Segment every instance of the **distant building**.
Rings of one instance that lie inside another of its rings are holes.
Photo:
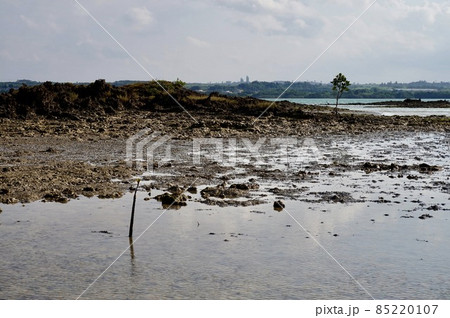
[[[246,83],[249,83],[249,76],[247,74],[246,79]]]
[[[244,81],[242,77],[240,79],[240,83],[243,83]]]

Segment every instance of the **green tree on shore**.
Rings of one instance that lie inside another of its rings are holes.
[[[339,100],[342,95],[344,91],[348,91],[351,84],[350,83],[342,73],[338,73],[331,83],[333,85],[332,90],[337,92],[336,93],[336,103],[335,110],[336,116],[338,113],[338,106]]]

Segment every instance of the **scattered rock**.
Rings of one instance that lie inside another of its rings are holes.
[[[67,198],[62,195],[58,193],[48,193],[44,195],[44,200],[47,201],[51,202],[66,203],[69,201],[68,198]]]
[[[262,214],[266,214],[267,213],[263,211],[251,210],[250,213]]]
[[[106,230],[102,230],[98,231],[91,231],[91,233],[95,233],[108,234],[113,234],[113,233]]]
[[[183,206],[187,205],[187,196],[183,194],[169,193],[167,192],[162,194],[155,197],[155,199],[159,201],[164,205],[168,205]]]
[[[123,196],[123,193],[121,192],[114,191],[110,192],[104,193],[98,195],[98,198],[103,199],[115,199],[119,198]]]
[[[225,184],[222,184],[215,187],[207,187],[200,192],[201,196],[204,198],[215,197],[224,199],[225,198],[232,198],[247,197],[250,189],[255,189],[257,185],[241,184],[233,184],[227,188]]]
[[[448,120],[438,116],[419,118],[415,116],[379,116],[364,114],[342,114],[338,120],[324,108],[305,105],[299,113],[298,105],[287,102],[275,103],[265,116],[261,117],[257,127],[250,124],[268,105],[254,98],[229,97],[220,95],[203,96],[183,88],[175,83],[168,82],[163,84],[201,123],[191,125],[191,121],[180,122],[180,109],[155,82],[141,83],[117,87],[100,80],[88,85],[79,85],[48,82],[34,87],[24,87],[0,95],[0,137],[7,142],[2,143],[0,175],[0,200],[5,203],[29,202],[43,199],[45,195],[50,194],[46,199],[63,202],[81,195],[108,198],[120,197],[130,184],[110,180],[130,180],[135,173],[125,162],[115,163],[119,160],[117,143],[113,146],[108,143],[115,140],[122,142],[144,127],[151,127],[153,131],[173,134],[175,140],[210,137],[255,138],[262,136],[303,136],[330,135],[350,132],[354,134],[382,131],[409,131],[413,132],[432,131],[448,131]],[[263,201],[249,200],[243,201],[226,199],[249,198],[259,186],[255,181],[212,187],[219,179],[230,180],[234,177],[232,169],[218,164],[198,167],[179,167],[176,162],[156,166],[178,176],[146,176],[161,189],[173,194],[182,194],[182,188],[171,184],[189,185],[200,176],[198,184],[210,186],[200,193],[205,201],[218,206],[255,204]],[[387,171],[387,175],[400,177],[409,173],[408,179],[427,179],[422,174],[441,170],[417,158],[414,165],[407,166],[396,163],[360,162],[357,166],[332,164],[326,167],[313,164],[287,174],[282,170],[250,167],[241,175],[236,175],[237,180],[254,176],[263,182],[279,181],[290,189],[273,191],[280,199],[301,197],[292,182],[300,184],[306,179],[312,182],[322,182],[315,177],[328,171],[332,177],[346,170]],[[333,203],[356,202],[350,194],[334,192],[318,195],[321,200]],[[91,143],[100,150],[109,148],[108,155],[100,157],[97,151],[91,151]],[[443,192],[450,193],[450,184],[441,187]],[[68,153],[64,158],[52,155],[56,152]],[[384,159],[383,155],[373,157],[374,161]],[[174,203],[174,199],[166,198],[165,202]],[[210,198],[220,198],[214,204]],[[196,193],[193,186],[188,192]]]
[[[285,208],[285,205],[283,201],[279,200],[278,200],[274,202],[273,207],[276,210],[281,210]]]
[[[50,147],[48,148],[43,152],[52,153],[56,153],[57,152],[54,148]]]
[[[173,194],[179,195],[183,193],[184,191],[184,189],[176,185],[175,186],[171,186],[166,190]]]
[[[221,199],[219,200],[215,199],[207,198],[205,199],[198,202],[200,202],[204,204],[215,206],[223,207],[236,206],[234,207],[242,206],[244,207],[249,206],[253,206],[265,203],[264,201],[256,199],[244,200],[239,200]]]
[[[435,166],[429,165],[425,163],[423,163],[418,166],[420,174],[421,173],[430,173],[435,172],[441,170],[441,167],[437,166]]]
[[[401,166],[394,163],[389,164],[377,163],[366,162],[362,165],[362,169],[367,173],[373,172],[376,171],[396,171],[405,170],[409,167],[405,165]]]
[[[433,216],[429,214],[421,214],[423,215],[419,216],[419,219],[423,219],[432,218]]]
[[[193,194],[196,194],[197,192],[197,188],[198,187],[192,186],[188,188],[187,191]]]
[[[371,201],[373,202],[380,203],[391,203],[391,201],[389,200],[384,199],[384,197],[380,197],[376,200]]]
[[[281,196],[292,200],[298,200],[300,196],[303,192],[307,191],[310,189],[307,187],[296,188],[286,189],[281,189],[277,187],[276,188],[272,188],[268,190],[270,192],[277,195],[277,196]]]
[[[2,199],[1,203],[2,202],[4,204],[15,204],[19,202],[16,198],[12,197],[8,197],[10,198]]]
[[[353,197],[352,197],[350,193],[344,192],[321,192],[323,193],[318,193],[320,194],[323,201],[327,201],[337,203],[357,202],[356,201]]]

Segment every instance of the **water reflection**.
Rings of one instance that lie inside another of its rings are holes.
[[[413,165],[422,162],[413,158],[420,155],[428,164],[444,166],[445,170],[414,180],[383,172],[366,174],[361,171],[340,171],[332,177],[326,167],[313,177],[293,182],[262,182],[260,191],[266,195],[268,203],[249,207],[228,207],[206,206],[193,199],[180,211],[170,211],[154,222],[161,213],[161,202],[137,200],[136,209],[141,212],[135,226],[136,233],[142,233],[150,224],[155,223],[141,238],[137,248],[133,239],[124,240],[130,215],[127,208],[133,194],[128,194],[118,200],[80,199],[65,205],[36,202],[24,206],[0,206],[4,211],[0,215],[2,242],[0,249],[0,298],[17,299],[72,298],[75,290],[83,290],[128,247],[130,259],[124,254],[82,297],[94,299],[318,299],[367,298],[365,294],[331,258],[320,250],[315,240],[319,242],[356,278],[378,298],[429,299],[450,298],[448,274],[450,233],[448,229],[448,155],[441,142],[448,135],[425,134],[409,134],[395,138],[381,135],[371,135],[370,141],[359,136],[317,140],[317,145],[325,154],[332,153],[324,146],[333,144],[336,149],[348,149],[349,164],[356,165],[368,161]],[[293,199],[283,198],[287,210],[278,213],[272,203],[281,198],[267,190],[275,187],[291,190]],[[331,193],[348,192],[355,200],[342,203],[322,199],[321,193]],[[418,219],[424,213],[432,214],[433,218],[425,220]],[[434,205],[442,206],[441,210],[427,210]],[[438,188],[429,186],[431,181],[441,184]],[[391,203],[379,203],[381,195],[383,199]],[[308,190],[296,192],[303,187]],[[301,226],[294,225],[296,219]]]
[[[133,265],[133,260],[135,259],[134,246],[133,238],[131,237],[129,237],[129,246],[130,254],[132,262]]]

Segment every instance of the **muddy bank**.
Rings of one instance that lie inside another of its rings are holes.
[[[1,203],[8,204],[12,204],[20,202],[25,203],[37,200],[41,200],[53,202],[67,203],[70,199],[74,199],[81,195],[88,197],[97,196],[100,198],[117,198],[122,196],[124,190],[128,184],[126,180],[131,177],[131,173],[122,165],[118,164],[114,165],[96,166],[83,162],[66,161],[50,161],[45,164],[15,165],[8,166],[1,168],[0,187],[0,193]],[[112,182],[114,178],[120,178],[122,181]]]

